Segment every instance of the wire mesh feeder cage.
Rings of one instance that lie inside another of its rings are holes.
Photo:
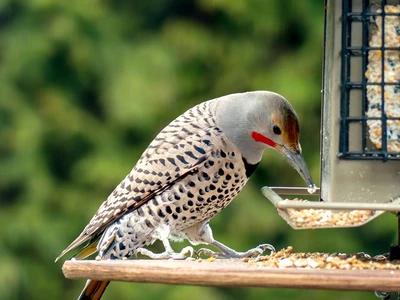
[[[339,1],[327,0],[325,14],[324,64],[323,79],[321,150],[321,177],[320,188],[314,194],[318,196],[320,201],[296,200],[283,199],[278,195],[308,195],[306,188],[285,187],[263,188],[262,192],[276,207],[280,215],[295,229],[347,227],[361,226],[387,211],[395,212],[398,217],[400,210],[400,5],[398,0],[345,0]],[[392,246],[390,255],[390,259],[400,259],[400,246]]]
[[[340,121],[340,135],[339,156],[344,159],[363,159],[400,160],[400,4],[396,5],[386,4],[384,0],[379,5],[375,2],[371,5],[367,1],[363,1],[358,5],[353,4],[352,1],[344,1],[343,5],[342,22],[341,88],[340,95],[341,102]]]

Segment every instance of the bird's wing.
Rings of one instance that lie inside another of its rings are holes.
[[[80,235],[57,257],[56,261],[67,252],[102,233],[106,227],[124,215],[138,208],[151,199],[187,176],[196,172],[203,166],[212,150],[209,138],[202,138],[197,135],[181,139],[174,145],[170,145],[162,151],[156,151],[152,153],[151,158],[142,157],[139,162],[103,203],[99,208],[96,213]]]

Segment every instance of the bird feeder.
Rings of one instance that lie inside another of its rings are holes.
[[[325,15],[324,71],[322,101],[321,159],[321,174],[320,189],[289,187],[264,187],[262,192],[275,206],[282,217],[295,229],[348,227],[361,226],[387,211],[400,213],[400,14],[398,0],[374,0],[374,4],[367,0],[327,0]],[[67,278],[107,280],[217,286],[314,288],[348,290],[373,290],[398,291],[400,270],[371,270],[370,264],[366,263],[368,270],[350,271],[346,269],[326,269],[311,267],[307,261],[307,267],[263,267],[239,260],[196,261],[186,260],[181,261],[139,260],[87,261],[72,260],[64,262],[63,271]],[[280,195],[310,195],[308,190],[321,201],[308,201],[284,200]],[[390,259],[400,259],[400,246],[393,246],[390,255]],[[376,292],[377,296],[389,300],[390,292]],[[287,261],[277,252],[281,265]],[[269,256],[268,263],[274,259]]]
[[[400,5],[398,0],[386,1],[351,0],[333,1],[326,1],[322,105],[321,153],[321,175],[320,188],[315,193],[321,201],[304,201],[284,200],[278,195],[308,195],[306,188],[263,187],[263,193],[276,207],[280,215],[295,229],[348,227],[361,226],[385,212],[400,213]],[[399,246],[391,248],[391,258],[400,259]]]

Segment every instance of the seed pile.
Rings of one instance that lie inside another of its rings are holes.
[[[388,118],[393,118],[400,117],[400,19],[399,15],[391,15],[385,16],[384,29],[384,48],[399,48],[395,50],[384,50],[384,65],[384,83],[399,83],[395,85],[386,85],[384,88],[384,98],[385,112]],[[382,50],[371,50],[368,54],[368,65],[366,75],[368,83],[382,83]],[[379,85],[367,85],[367,96],[368,102],[367,117],[382,117],[382,87]],[[400,152],[400,120],[387,120],[387,150],[393,152]],[[370,140],[374,143],[377,148],[382,148],[382,120],[367,120]],[[382,16],[377,16],[375,21],[376,25],[371,34],[369,45],[371,47],[382,47]],[[385,13],[400,13],[400,5],[385,5]],[[383,12],[378,9],[377,13]]]
[[[355,254],[335,253],[330,254],[317,252],[311,253],[294,253],[292,245],[288,247],[266,256],[260,256],[256,258],[243,260],[247,262],[252,266],[260,267],[283,268],[331,269],[354,270],[370,269],[375,270],[400,270],[400,261],[389,261],[388,255],[378,255],[373,257],[363,252]]]
[[[333,211],[335,210],[317,209],[296,209],[290,208],[286,210],[288,211],[289,216],[297,227],[302,228],[330,227],[340,227],[361,225],[361,224],[369,219],[374,213],[374,211],[369,210]],[[300,200],[296,198],[294,199],[285,201],[294,201],[309,202],[306,200]]]

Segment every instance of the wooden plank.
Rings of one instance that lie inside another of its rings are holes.
[[[204,260],[200,262],[195,261],[149,260],[103,261],[83,260],[81,261],[66,261],[63,266],[63,272],[66,278],[73,279],[88,279],[118,281],[126,281],[148,283],[159,283],[185,285],[219,286],[254,287],[293,288],[306,289],[353,290],[388,291],[400,291],[400,271],[384,270],[339,270],[317,269],[305,269],[287,268],[283,269],[251,266],[239,260],[218,260],[211,262]]]

